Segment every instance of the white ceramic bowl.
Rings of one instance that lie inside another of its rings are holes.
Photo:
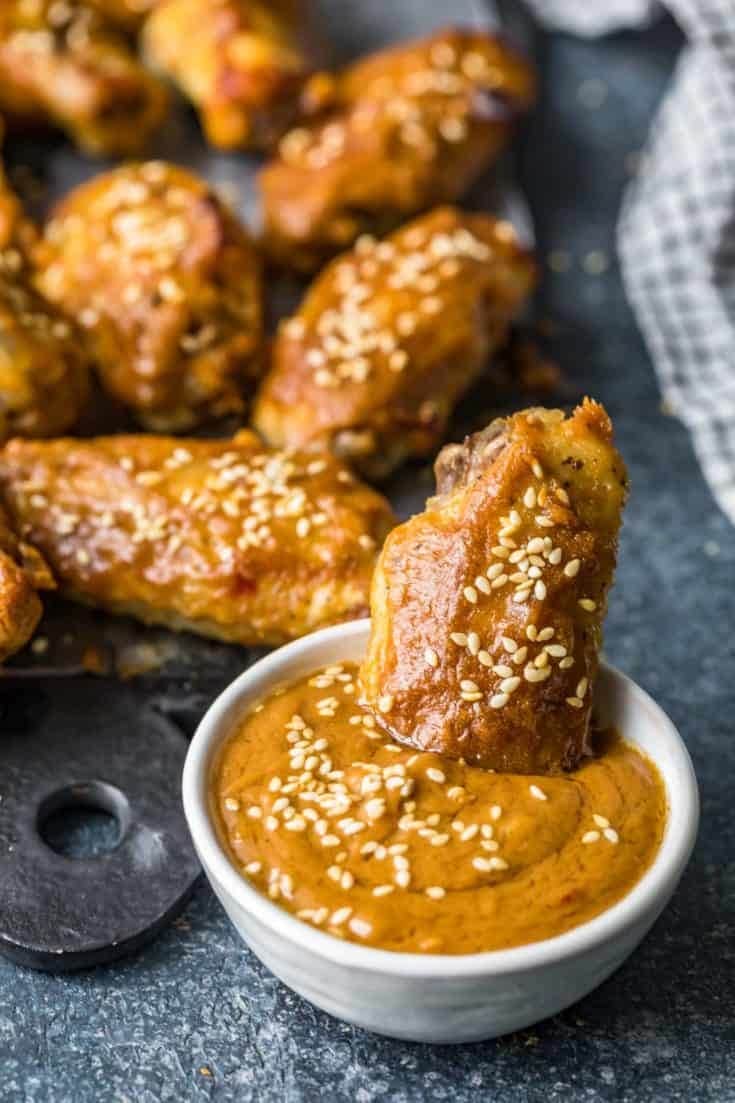
[[[563,1009],[591,991],[619,967],[645,935],[671,897],[689,858],[697,832],[699,809],[697,785],[689,755],[674,726],[652,699],[623,674],[603,664],[596,689],[597,709],[604,723],[610,723],[656,762],[665,783],[669,814],[662,845],[651,867],[625,898],[596,918],[557,937],[514,949],[456,956],[400,953],[369,948],[337,939],[293,917],[253,888],[232,864],[219,841],[209,810],[208,784],[213,756],[243,714],[276,686],[332,662],[362,658],[370,625],[366,619],[318,632],[271,653],[236,679],[217,699],[203,718],[189,749],[183,777],[184,807],[193,841],[210,882],[238,932],[263,963],[286,984],[320,1008],[344,1020],[385,1035],[424,1042],[459,1043],[497,1036],[532,1024]]]

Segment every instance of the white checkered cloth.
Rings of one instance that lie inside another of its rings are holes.
[[[665,0],[688,38],[668,91],[652,127],[642,169],[625,196],[618,229],[618,249],[627,293],[648,347],[668,406],[688,426],[702,470],[720,507],[735,523],[735,0]],[[578,0],[527,0],[539,19],[548,25],[585,35],[645,24],[658,6],[646,0],[599,0],[580,4]]]

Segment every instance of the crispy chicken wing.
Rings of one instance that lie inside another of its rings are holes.
[[[365,613],[376,552],[393,520],[385,499],[357,481],[341,463],[327,453],[285,453],[266,450],[254,434],[244,431],[231,440],[190,440],[142,435],[39,443],[14,440],[0,454],[0,488],[17,529],[47,556],[63,594],[105,609],[240,644],[278,644],[330,623],[352,619]]]
[[[181,431],[209,418],[241,411],[259,368],[262,320],[259,267],[256,252],[247,231],[202,180],[179,168],[158,161],[124,167],[100,175],[73,191],[53,213],[38,251],[38,289],[72,319],[80,321],[104,386],[148,427],[160,431]]]
[[[144,51],[152,66],[171,78],[199,111],[206,136],[211,144],[226,149],[271,146],[309,102],[305,84],[313,64],[304,25],[303,0],[161,0],[146,22],[143,34]]]
[[[33,633],[42,613],[42,607],[36,590],[53,588],[54,584],[45,562],[36,550],[23,541],[17,539],[10,527],[8,518],[0,507],[0,664],[24,645]]]
[[[527,64],[497,38],[469,29],[441,31],[421,41],[395,47],[358,62],[334,80],[330,109],[286,134],[279,145],[279,155],[261,174],[266,241],[273,258],[288,266],[309,270],[352,243],[363,232],[385,233],[407,217],[437,204],[458,199],[505,145],[517,113],[527,107],[533,96],[533,75]]]
[[[529,410],[495,422],[463,444],[447,446],[437,460],[437,497],[428,501],[426,511],[393,530],[380,557],[371,594],[373,628],[361,678],[366,697],[392,735],[404,742],[498,770],[525,773],[551,773],[574,767],[586,748],[606,598],[613,576],[619,527],[627,483],[625,467],[613,445],[611,423],[603,408],[587,399],[567,421],[559,410]]]
[[[315,441],[330,447],[372,477],[382,477],[408,456],[432,453],[440,440],[454,404],[484,367],[531,288],[534,278],[534,261],[518,244],[509,224],[481,214],[465,214],[453,208],[440,208],[410,223],[380,243],[363,237],[352,251],[335,260],[316,280],[296,315],[282,325],[274,344],[272,369],[264,381],[254,411],[255,426],[274,445],[302,446]]]
[[[139,151],[162,120],[168,102],[164,87],[137,60],[124,36],[103,21],[95,10],[79,0],[4,0],[0,8],[0,110],[21,125],[41,122],[62,128],[83,149],[91,154],[127,155]]]
[[[35,230],[24,214],[21,204],[7,183],[0,164],[0,442],[12,435],[31,436],[55,435],[69,429],[80,415],[89,395],[89,368],[73,326],[40,297],[32,287],[29,257],[35,243]]]

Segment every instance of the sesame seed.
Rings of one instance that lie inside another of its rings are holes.
[[[535,784],[531,784],[529,787],[529,791],[531,795],[535,799],[542,801],[546,801],[548,799],[546,794],[540,787]]]
[[[339,926],[347,921],[352,914],[353,908],[346,906],[337,909],[332,914],[329,921],[331,925]]]
[[[456,632],[450,633],[450,638],[453,642],[459,646],[464,647],[467,645],[468,639],[467,634]]]
[[[262,862],[255,860],[257,861],[252,861],[245,866],[245,872],[251,875],[256,875],[261,871],[262,867]]]
[[[460,832],[460,841],[469,841],[475,837],[478,834],[479,828],[477,824],[473,824],[466,827]]]
[[[583,677],[579,682],[576,688],[576,696],[579,698],[584,698],[585,694],[586,694],[589,682],[587,678]]]
[[[546,586],[543,581],[539,579],[536,582],[534,586],[534,595],[537,600],[542,601],[546,598],[547,592]]]
[[[529,487],[526,491],[523,497],[523,502],[526,507],[530,509],[534,508],[536,504],[536,493],[533,487]]]
[[[439,784],[443,784],[446,780],[444,772],[437,768],[433,767],[429,767],[426,771],[427,778]]]
[[[248,817],[254,819],[261,819],[263,814],[260,806],[255,805],[249,807],[247,811]]]
[[[559,664],[559,669],[568,669],[574,665],[574,661],[573,657],[569,656],[561,660]]]
[[[431,899],[438,900],[444,898],[446,891],[442,886],[430,886],[425,891],[425,895]]]
[[[472,604],[476,604],[478,600],[477,592],[474,587],[470,586],[465,587],[463,592],[466,599],[468,601]]]
[[[384,884],[375,887],[372,891],[372,895],[376,897],[380,897],[388,895],[395,891],[395,886],[390,884]]]
[[[604,829],[610,827],[610,823],[607,818],[599,814],[593,814],[593,820],[597,826]]]
[[[618,833],[611,827],[607,827],[603,833],[605,837],[609,842],[613,844],[618,844],[619,839]]]
[[[537,639],[538,631],[537,627],[533,624],[527,625],[526,632],[527,638],[532,641],[534,641]]]
[[[488,581],[486,577],[482,576],[478,576],[475,580],[475,585],[477,589],[486,594],[489,594],[491,590],[491,585]]]
[[[498,804],[491,806],[490,811],[490,816],[493,821],[497,821],[502,814],[502,808]]]
[[[546,653],[553,658],[562,658],[566,656],[567,652],[566,647],[560,644],[546,644],[545,649]]]
[[[588,612],[593,612],[597,609],[597,605],[595,601],[591,599],[587,598],[579,599],[578,604],[582,609]]]
[[[491,553],[497,558],[504,560],[509,558],[510,552],[508,548],[502,545],[498,545],[491,548]]]
[[[496,664],[492,669],[495,674],[502,678],[512,677],[513,673],[513,668],[503,664]]]
[[[352,932],[360,937],[368,937],[372,931],[372,925],[365,920],[358,917],[354,917],[349,920],[348,924],[349,928]]]
[[[504,707],[508,703],[509,697],[507,693],[499,693],[494,695],[490,699],[490,706],[494,709],[499,709]]]
[[[477,655],[480,649],[480,638],[476,632],[470,632],[467,636],[467,648],[473,656]]]
[[[231,797],[227,797],[224,802],[226,809],[232,811],[238,811],[240,807],[240,802],[236,799]]]
[[[500,576],[504,571],[503,563],[496,563],[489,566],[486,571],[486,575],[488,579],[493,580]]]
[[[566,698],[566,703],[571,707],[578,709],[582,708],[584,703],[579,697],[575,696],[571,696]]]
[[[547,667],[540,669],[535,667],[534,665],[529,664],[524,668],[523,675],[528,682],[534,683],[541,682],[547,679],[551,673],[551,668],[547,666]]]
[[[408,870],[399,870],[395,873],[394,880],[396,885],[401,888],[408,888],[411,878]]]
[[[480,650],[477,656],[478,660],[481,664],[486,667],[492,667],[493,663],[493,659],[489,652],[485,650]]]
[[[461,800],[465,793],[464,787],[460,786],[451,786],[447,791],[447,795],[449,799],[454,800]]]
[[[380,695],[377,702],[379,711],[383,714],[389,713],[393,707],[394,703],[394,696],[390,694]]]
[[[571,579],[577,576],[581,565],[581,560],[577,558],[568,561],[564,568],[563,572],[566,577]]]
[[[439,664],[439,659],[435,650],[428,646],[424,651],[424,659],[429,666],[433,668],[437,668]]]
[[[581,841],[584,844],[590,844],[599,841],[600,837],[600,833],[594,829],[583,834]]]
[[[561,561],[562,555],[562,551],[560,547],[556,547],[549,553],[548,558],[549,563],[553,565],[558,565]]]
[[[516,676],[512,676],[503,680],[499,686],[503,694],[512,694],[518,687],[521,681],[520,677]]]
[[[534,474],[539,479],[543,478],[543,470],[538,460],[534,459],[531,463],[531,467]]]
[[[340,879],[340,886],[343,890],[348,891],[354,886],[354,877],[350,871],[346,870],[342,872]]]

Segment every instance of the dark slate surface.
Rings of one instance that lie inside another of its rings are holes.
[[[499,1041],[455,1048],[416,1046],[373,1037],[332,1020],[292,995],[243,948],[208,890],[202,886],[176,925],[136,957],[108,968],[62,977],[28,972],[0,959],[0,1099],[95,1101],[282,1100],[438,1100],[522,1103],[528,1100],[735,1101],[735,830],[729,801],[735,772],[733,644],[735,541],[701,479],[684,429],[662,412],[653,373],[625,302],[611,255],[618,199],[679,45],[674,27],[664,24],[644,33],[588,44],[558,35],[538,41],[546,87],[525,148],[523,174],[536,216],[541,256],[569,271],[546,273],[539,309],[558,326],[552,349],[565,370],[568,400],[588,391],[605,401],[617,424],[619,441],[630,468],[633,492],[624,530],[619,576],[607,630],[607,654],[657,698],[679,726],[693,754],[703,796],[702,830],[694,858],[673,903],[633,958],[597,992],[559,1017]],[[398,481],[404,495],[427,487],[427,473],[412,468]],[[611,267],[595,276],[584,269],[603,266],[607,257]]]

